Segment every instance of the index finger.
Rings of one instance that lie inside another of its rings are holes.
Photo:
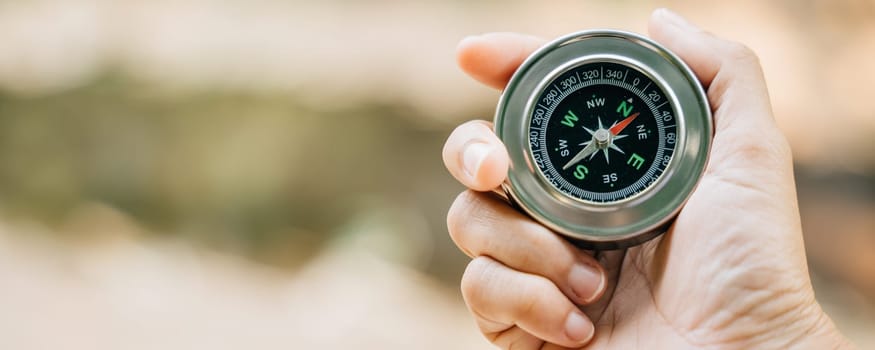
[[[457,48],[457,62],[460,68],[476,80],[496,89],[503,89],[513,74],[524,60],[534,51],[543,45],[547,40],[538,37],[514,33],[490,33],[486,34],[466,37],[460,42]]]

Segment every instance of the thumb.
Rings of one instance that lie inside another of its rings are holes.
[[[715,133],[708,172],[729,176],[734,180],[745,181],[739,177],[752,177],[767,172],[774,176],[792,176],[792,165],[789,147],[785,139],[776,126],[762,69],[757,57],[750,49],[741,44],[721,39],[695,26],[680,16],[666,9],[658,9],[652,14],[649,25],[649,32],[653,38],[680,56],[691,68],[706,88],[714,117]]]

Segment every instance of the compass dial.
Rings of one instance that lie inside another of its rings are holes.
[[[529,144],[533,158],[541,176],[562,193],[577,200],[598,203],[610,203],[633,197],[645,191],[659,179],[669,164],[675,149],[677,131],[675,120],[675,111],[666,94],[658,83],[642,72],[630,66],[611,62],[597,62],[580,65],[563,72],[549,82],[537,98],[530,120]]]

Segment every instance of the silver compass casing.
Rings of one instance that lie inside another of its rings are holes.
[[[690,68],[674,54],[652,40],[633,33],[613,30],[591,30],[566,35],[547,44],[530,55],[512,76],[498,103],[495,119],[495,131],[507,148],[511,162],[508,178],[503,187],[509,198],[521,209],[540,223],[569,238],[581,247],[594,249],[617,249],[639,244],[664,232],[690,196],[702,175],[707,163],[713,132],[712,115],[706,94]],[[578,66],[596,62],[610,62],[624,65],[644,73],[662,88],[675,111],[678,129],[674,155],[658,180],[641,192],[631,197],[617,201],[604,203],[586,201],[569,196],[552,186],[535,165],[528,141],[528,133],[535,101],[546,85],[556,77]]]

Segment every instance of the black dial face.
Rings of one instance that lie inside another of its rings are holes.
[[[674,109],[666,94],[659,85],[649,77],[631,66],[609,62],[597,62],[580,65],[564,72],[548,83],[535,101],[529,128],[529,143],[534,161],[544,179],[561,192],[573,198],[590,202],[607,203],[623,200],[641,193],[654,184],[669,164],[675,149],[677,131]]]

